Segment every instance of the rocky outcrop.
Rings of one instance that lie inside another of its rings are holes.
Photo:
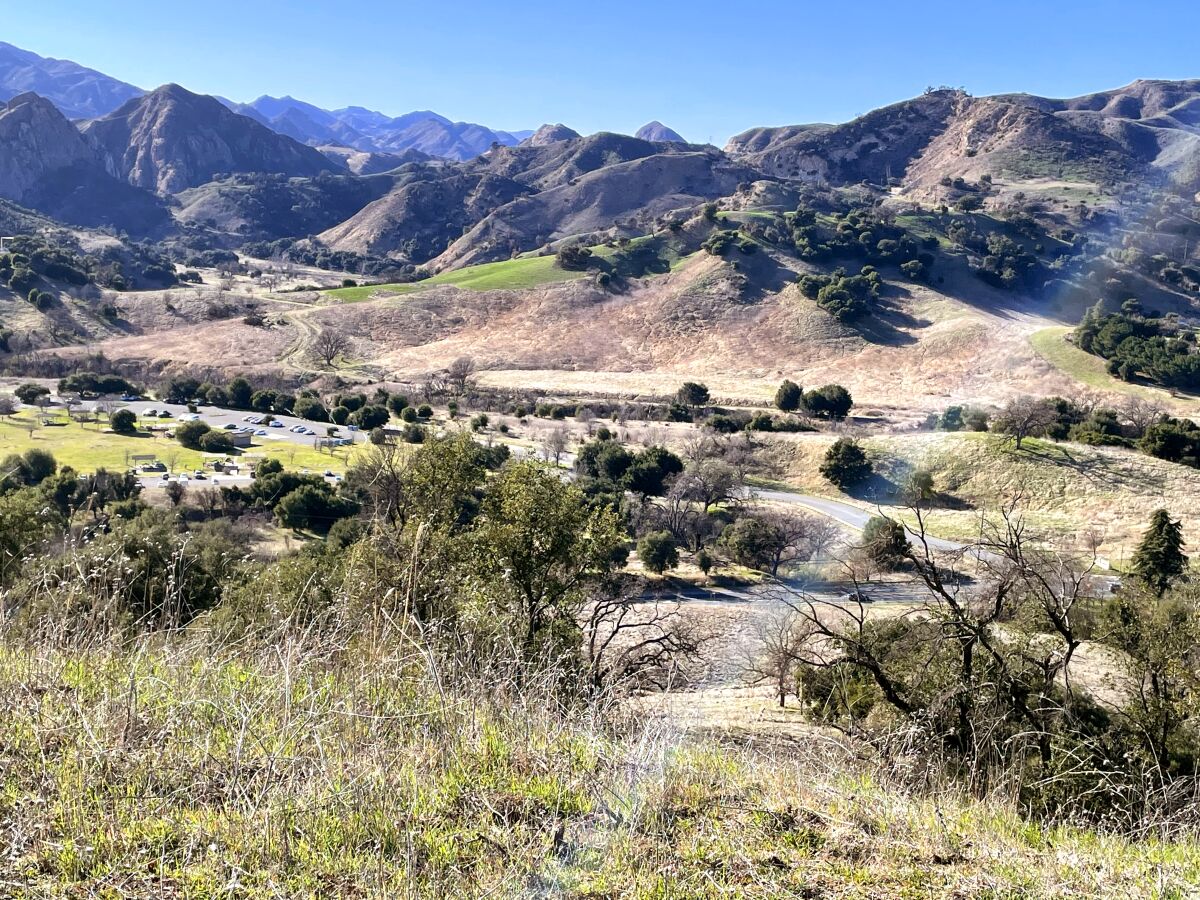
[[[27,93],[16,96],[0,109],[0,196],[27,205],[35,200],[49,178],[65,170],[96,165],[95,153],[72,123],[48,100],[34,93]]]
[[[270,173],[294,176],[314,176],[323,172],[340,171],[338,166],[318,151],[278,133],[245,116],[234,113],[215,98],[194,94],[177,85],[167,85],[127,104],[108,116],[85,123],[82,131],[95,144],[109,173],[134,185],[161,194],[172,194],[210,181],[219,173]]]
[[[565,125],[559,124],[544,124],[527,139],[521,142],[521,146],[543,146],[561,141],[578,139],[582,135]]]

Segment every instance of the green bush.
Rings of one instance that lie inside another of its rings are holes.
[[[666,530],[647,534],[639,540],[637,546],[638,556],[644,566],[647,570],[659,575],[670,569],[677,568],[679,561],[678,552],[672,537]]]
[[[872,474],[872,466],[863,449],[857,442],[849,438],[840,438],[828,449],[819,468],[820,473],[832,483],[843,489],[861,482]]]

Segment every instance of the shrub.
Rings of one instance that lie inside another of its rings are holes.
[[[819,468],[820,473],[832,483],[843,489],[863,481],[872,474],[872,466],[865,452],[857,442],[848,438],[840,438],[828,450]]]
[[[803,401],[803,390],[799,385],[790,380],[783,380],[776,392],[774,401],[777,408],[785,412],[794,412],[799,409]]]
[[[666,570],[677,568],[679,561],[678,552],[672,537],[667,531],[659,531],[646,534],[639,540],[637,546],[638,556],[644,566],[647,570],[659,575],[663,574]]]

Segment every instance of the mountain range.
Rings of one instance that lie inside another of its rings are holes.
[[[678,133],[654,121],[632,136],[604,133],[583,136],[560,122],[531,132],[500,132],[421,111],[394,118],[356,106],[329,112],[290,97],[263,97],[245,106],[169,84],[146,93],[70,63],[52,62],[0,44],[4,90],[28,80],[46,91],[15,93],[0,110],[0,197],[73,226],[103,226],[159,240],[235,248],[252,241],[286,239],[370,259],[442,269],[508,258],[570,239],[597,240],[615,234],[631,237],[706,203],[776,186],[871,187],[894,198],[931,206],[986,202],[987,189],[973,199],[962,196],[984,184],[1065,185],[1081,197],[1114,196],[1134,185],[1185,194],[1200,190],[1200,81],[1147,80],[1070,100],[1019,94],[978,97],[956,90],[934,90],[841,124],[811,124],[752,129],[731,139],[724,148],[688,144]],[[113,107],[72,123],[66,110],[95,112]]]
[[[430,110],[416,111],[394,118],[358,106],[329,111],[293,98],[262,96],[248,104],[219,98],[228,108],[299,142],[314,146],[339,146],[367,152],[401,153],[411,150],[449,159],[468,159],[486,150],[494,143],[513,145],[530,136],[532,131],[507,132],[472,123],[456,122]],[[0,100],[6,101],[22,93],[34,92],[54,103],[70,119],[87,119],[105,116],[146,93],[139,88],[73,62],[47,58],[0,41]]]

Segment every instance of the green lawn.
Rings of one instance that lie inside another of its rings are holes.
[[[576,280],[586,277],[587,272],[563,270],[556,265],[556,256],[525,257],[483,264],[442,273],[420,282],[332,289],[326,292],[328,296],[346,302],[364,301],[376,293],[408,293],[435,285],[450,285],[477,291],[530,288],[544,284]]]
[[[743,221],[747,219],[760,219],[771,220],[781,216],[780,212],[770,210],[748,209],[749,210],[725,211],[721,211],[717,213],[717,218],[721,220],[727,220],[737,222]]]
[[[124,436],[108,432],[105,424],[72,422],[63,426],[47,427],[37,426],[31,431],[27,424],[34,418],[25,411],[13,418],[0,419],[0,458],[34,448],[50,451],[61,465],[67,465],[81,472],[92,472],[99,468],[123,470],[131,466],[132,455],[153,454],[178,470],[192,470],[201,467],[206,459],[224,458],[219,454],[207,454],[184,448],[176,441],[162,435]],[[243,451],[245,456],[277,458],[287,468],[345,472],[348,454],[342,450],[332,457],[311,447],[286,441],[270,441]]]

